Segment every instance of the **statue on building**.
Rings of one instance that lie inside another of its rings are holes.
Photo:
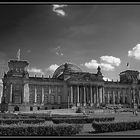
[[[98,65],[97,71],[97,75],[102,75],[101,71],[101,67],[99,66]]]

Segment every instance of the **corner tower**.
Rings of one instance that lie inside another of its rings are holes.
[[[9,69],[7,73],[7,77],[17,77],[28,78],[29,76],[28,71],[27,73],[27,68],[29,64],[27,61],[22,61],[14,60],[10,60],[10,62],[8,62],[8,67]]]
[[[139,72],[137,71],[131,70],[128,70],[124,71],[119,74],[120,76],[120,82],[123,83],[132,83],[137,84],[139,80]]]
[[[27,61],[22,61],[19,59],[17,60],[10,60],[8,63],[8,68],[9,68],[7,73],[5,73],[3,79],[2,77],[3,83],[3,94],[2,96],[3,102],[7,104],[7,107],[5,107],[5,110],[12,111],[17,111],[24,110],[25,106],[26,108],[25,104],[28,104],[29,100],[29,86],[28,84],[29,74],[27,70],[27,68],[29,64]]]

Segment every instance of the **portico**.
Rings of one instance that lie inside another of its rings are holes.
[[[90,106],[97,106],[97,107],[104,103],[105,103],[104,94],[104,89],[103,85],[86,84],[84,84],[84,83],[82,84],[77,84],[69,85],[70,91],[70,104],[76,106],[85,106],[83,107]]]

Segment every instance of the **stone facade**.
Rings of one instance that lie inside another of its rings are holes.
[[[27,111],[45,109],[64,108],[68,108],[73,106],[94,107],[98,107],[113,104],[113,105],[117,104],[121,104],[136,108],[140,102],[140,90],[139,73],[138,71],[128,70],[120,73],[120,81],[112,82],[114,81],[104,81],[100,66],[97,70],[97,73],[93,74],[94,73],[83,72],[77,65],[71,64],[66,63],[57,68],[52,77],[53,78],[39,77],[30,77],[27,68],[29,64],[27,61],[13,60],[9,60],[8,65],[9,69],[7,73],[4,74],[3,81],[3,91],[2,102],[7,105],[4,110],[13,111]]]

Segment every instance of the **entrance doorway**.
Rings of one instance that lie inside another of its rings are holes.
[[[14,111],[19,111],[19,107],[17,106],[15,106],[14,109]]]

